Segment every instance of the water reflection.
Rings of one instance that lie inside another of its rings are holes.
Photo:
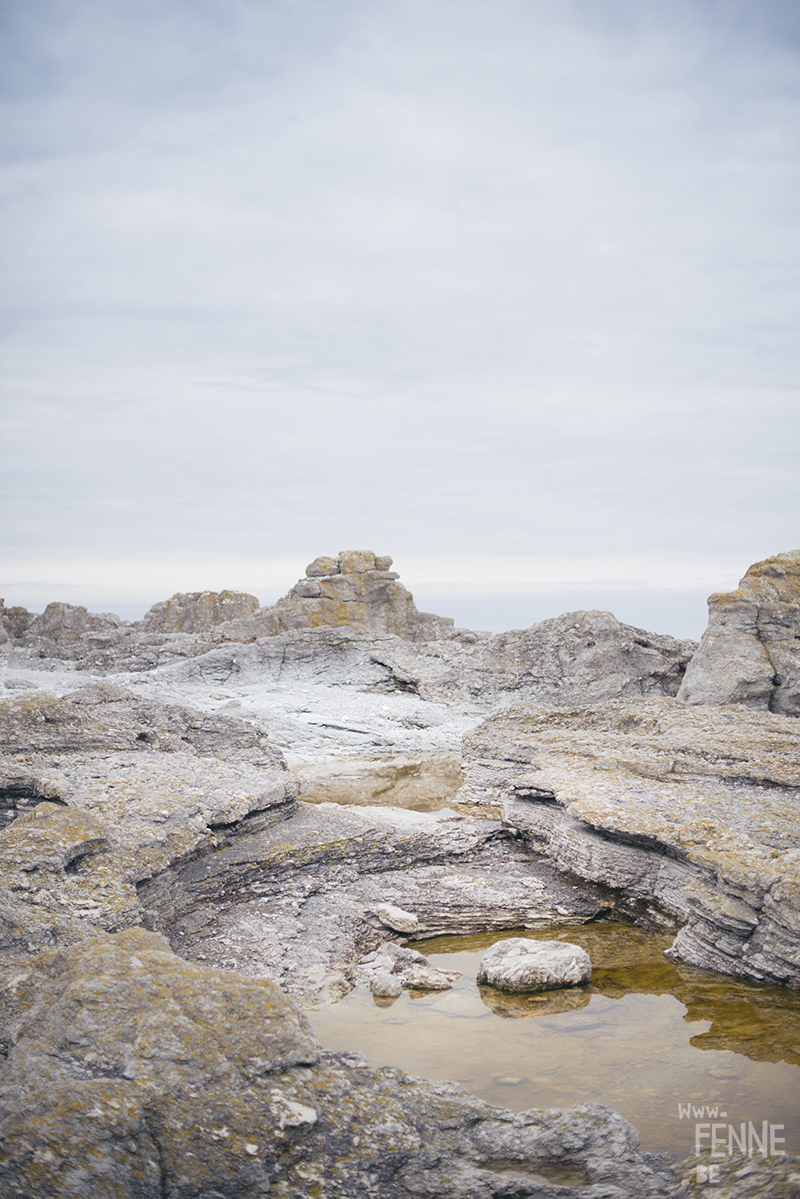
[[[360,990],[323,1012],[309,1013],[317,1036],[333,1049],[361,1049],[373,1065],[395,1065],[413,1074],[457,1081],[486,1101],[519,1110],[593,1102],[608,1103],[638,1127],[644,1148],[686,1157],[694,1146],[694,1122],[679,1115],[680,1105],[717,1104],[731,1122],[746,1120],[785,1125],[786,1153],[800,1153],[800,993],[742,982],[668,961],[662,954],[673,938],[625,926],[600,924],[536,932],[506,932],[417,943],[433,965],[464,972],[451,991],[411,998],[406,993],[389,1009],[377,1007],[368,993]],[[591,984],[537,995],[514,995],[475,984],[478,965],[485,948],[506,936],[567,940],[585,947],[594,964]]]

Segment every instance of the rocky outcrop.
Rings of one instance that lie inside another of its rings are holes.
[[[393,1070],[374,1071],[357,1055],[326,1053],[312,1040],[307,1022],[273,984],[180,961],[159,936],[134,928],[113,937],[102,933],[65,952],[44,954],[6,984],[1,998],[8,1049],[0,1080],[0,1186],[5,1196],[114,1197],[118,1199],[194,1199],[199,1195],[224,1194],[227,1199],[249,1199],[268,1194],[326,1199],[436,1195],[443,1199],[489,1199],[509,1192],[576,1197],[592,1187],[622,1199],[665,1195],[671,1179],[654,1173],[639,1156],[636,1132],[619,1116],[598,1104],[552,1112],[510,1113],[480,1102],[453,1084],[424,1082]],[[569,1172],[579,1186],[556,1185]]]
[[[119,686],[102,682],[70,692],[62,698],[36,692],[0,703],[0,748],[5,754],[44,753],[48,754],[119,750],[180,752],[285,767],[281,753],[270,744],[268,730],[256,722],[220,714],[213,714],[142,698]]]
[[[259,609],[259,601],[252,595],[235,591],[225,590],[221,592],[176,593],[170,599],[153,605],[142,620],[141,627],[143,632],[190,633],[211,629],[220,624],[249,617]]]
[[[497,1199],[514,1191],[576,1199],[595,1187],[624,1199],[667,1195],[674,1179],[639,1155],[637,1134],[621,1117],[601,1106],[516,1114],[486,1105],[451,1084],[423,1082],[391,1069],[374,1071],[357,1055],[328,1053],[314,1042],[305,1019],[267,974],[307,994],[338,970],[344,989],[359,980],[415,990],[448,986],[454,974],[432,969],[416,951],[399,946],[381,916],[400,909],[415,922],[416,934],[522,920],[538,927],[564,915],[580,922],[600,910],[591,886],[575,888],[544,867],[532,877],[534,854],[503,834],[498,822],[446,816],[294,804],[297,783],[261,743],[264,732],[250,722],[147,701],[104,682],[58,698],[34,692],[8,701],[0,714],[5,743],[0,791],[13,818],[0,833],[0,1192],[21,1199],[50,1194],[81,1199],[196,1199],[200,1194],[249,1199],[268,1193],[301,1199],[388,1199],[434,1194],[444,1199]],[[143,923],[162,925],[183,956],[176,956],[166,939]]]
[[[709,614],[708,627],[685,675],[678,697],[683,703],[721,705],[737,703],[752,708],[794,716],[800,715],[800,550],[777,555],[752,565],[733,592],[710,595],[708,602]]]
[[[259,611],[257,622],[260,634],[272,635],[293,630],[345,626],[392,634],[408,640],[434,640],[453,629],[453,620],[418,612],[410,591],[398,582],[399,575],[388,568],[393,564],[390,556],[377,557],[370,551],[348,551],[339,553],[337,558],[319,557],[307,567],[306,574],[275,606]]]
[[[153,607],[141,623],[124,624],[111,616],[95,617],[69,605],[51,605],[59,614],[48,619],[46,637],[43,617],[32,617],[19,636],[9,631],[9,647],[52,662],[67,659],[80,669],[146,671],[172,663],[178,672],[220,678],[249,675],[254,681],[326,681],[370,691],[402,692],[435,701],[490,705],[511,700],[533,700],[554,704],[598,702],[618,696],[675,695],[697,645],[623,624],[606,611],[573,612],[499,635],[455,629],[451,619],[419,613],[410,594],[388,568],[392,559],[352,550],[335,558],[318,558],[308,567],[306,576],[276,605],[255,610],[256,598],[232,592],[179,595]]]
[[[562,869],[618,891],[638,918],[657,923],[665,914],[683,923],[672,951],[691,964],[753,979],[800,986],[800,743],[795,721],[778,715],[753,713],[742,707],[689,708],[666,698],[632,702],[614,701],[599,707],[550,711],[523,706],[497,713],[465,739],[466,783],[460,794],[470,802],[503,803],[504,820]]]
[[[580,947],[560,941],[544,941],[510,938],[495,943],[481,959],[477,977],[478,982],[506,992],[533,992],[577,986],[591,980],[592,968],[588,953]]]
[[[102,653],[109,654],[125,643],[125,626],[118,616],[109,613],[95,614],[83,607],[60,602],[52,602],[40,616],[29,613],[24,609],[9,609],[4,614],[4,623],[13,647],[32,650],[36,656],[71,661],[82,661]]]
[[[601,701],[620,696],[675,695],[697,644],[657,635],[620,623],[608,612],[576,612],[496,636],[453,629],[444,640],[413,642],[387,633],[379,634],[355,627],[308,629],[261,638],[251,644],[229,643],[170,664],[170,678],[194,685],[202,680],[236,679],[240,685],[304,685],[310,681],[372,693],[402,693],[436,703],[467,705],[477,711],[505,703],[526,700],[558,705]]]

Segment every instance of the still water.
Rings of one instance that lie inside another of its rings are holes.
[[[376,1000],[362,987],[324,1010],[308,1013],[318,1040],[331,1049],[360,1050],[373,1066],[392,1065],[419,1076],[457,1082],[484,1100],[516,1111],[601,1101],[623,1114],[639,1130],[643,1149],[683,1158],[693,1151],[696,1125],[720,1124],[715,1133],[727,1142],[729,1125],[741,1136],[741,1123],[751,1124],[760,1138],[764,1123],[774,1126],[775,1148],[800,1155],[800,992],[751,984],[668,961],[661,954],[673,937],[610,923],[535,932],[505,932],[466,937],[444,937],[414,944],[434,965],[463,972],[450,992],[404,993],[397,1001]],[[583,946],[592,958],[593,976],[588,986],[531,995],[509,995],[475,983],[479,961],[489,945],[511,936],[565,940]]]

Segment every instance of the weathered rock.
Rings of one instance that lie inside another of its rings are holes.
[[[419,920],[417,916],[391,904],[380,904],[375,908],[375,913],[382,924],[397,932],[404,933],[415,933],[419,928]]]
[[[639,1154],[637,1134],[620,1116],[596,1104],[555,1112],[510,1113],[480,1102],[453,1084],[427,1083],[393,1070],[372,1071],[358,1055],[326,1053],[313,1041],[306,1021],[273,984],[180,961],[157,935],[133,928],[115,936],[99,933],[67,951],[41,955],[0,990],[8,1050],[0,1075],[0,1186],[9,1199],[54,1194],[70,1199],[152,1199],[224,1194],[227,1199],[249,1199],[266,1194],[327,1199],[358,1199],[367,1193],[381,1199],[434,1194],[444,1199],[487,1199],[508,1193],[502,1171],[512,1161],[514,1186],[547,1195],[550,1171],[569,1171],[585,1185],[557,1189],[565,1199],[584,1194],[589,1184],[623,1199],[665,1195],[665,1179],[652,1173]]]
[[[225,590],[221,592],[176,593],[168,600],[152,605],[140,624],[144,632],[189,633],[210,629],[225,622],[250,617],[259,607],[259,601],[252,595],[235,591]]]
[[[253,761],[280,767],[285,765],[281,752],[270,745],[268,731],[255,722],[242,720],[230,715],[214,714],[140,698],[121,687],[103,682],[73,691],[61,698],[43,694],[35,694],[0,702],[0,747],[6,753],[39,752],[51,753],[133,749],[142,751],[154,749]]]
[[[388,556],[378,557],[370,551],[342,551],[337,558],[318,557],[307,569],[306,575],[274,607],[259,610],[256,620],[261,635],[273,635],[291,630],[325,627],[359,627],[377,632],[387,632],[412,641],[434,639],[452,630],[453,620],[421,613],[417,610],[410,592],[397,581],[400,576],[388,569],[392,560]]]
[[[707,629],[685,675],[678,697],[684,703],[721,705],[739,703],[749,707],[794,716],[800,715],[800,549],[769,558],[750,566],[735,592],[710,595],[708,600],[709,620]]]
[[[393,999],[399,997],[403,988],[400,979],[383,971],[374,974],[369,983],[371,993],[378,998],[387,999]]]
[[[466,796],[472,801],[504,802],[504,823],[518,830],[562,869],[612,888],[631,902],[631,912],[658,922],[664,912],[684,922],[673,951],[693,964],[745,977],[800,986],[800,735],[795,720],[741,708],[687,707],[665,698],[632,702],[614,701],[601,707],[551,711],[522,706],[495,714],[465,740]]]
[[[589,955],[581,947],[561,941],[545,941],[511,938],[498,942],[484,955],[480,962],[477,981],[507,992],[521,992],[549,990],[580,985],[590,980],[592,971]]]

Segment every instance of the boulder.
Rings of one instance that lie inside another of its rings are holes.
[[[750,566],[734,592],[711,595],[708,600],[709,616],[707,629],[689,666],[678,693],[680,701],[689,704],[737,704],[792,716],[800,716],[800,549],[792,552],[779,554]]]
[[[506,992],[525,992],[551,990],[580,985],[591,980],[591,962],[588,954],[581,947],[561,941],[543,941],[512,938],[497,943],[482,957],[476,981]]]
[[[207,630],[228,621],[246,618],[260,608],[258,599],[250,594],[229,590],[218,592],[176,593],[168,600],[154,604],[142,619],[141,626],[143,632],[188,633]]]
[[[503,803],[503,820],[562,870],[613,889],[636,919],[666,928],[673,919],[683,924],[671,952],[694,965],[756,980],[800,986],[800,738],[794,718],[750,711],[745,707],[689,707],[667,698],[615,701],[600,706],[550,710],[522,705],[496,713],[464,739],[466,783],[460,794],[473,802]]]

